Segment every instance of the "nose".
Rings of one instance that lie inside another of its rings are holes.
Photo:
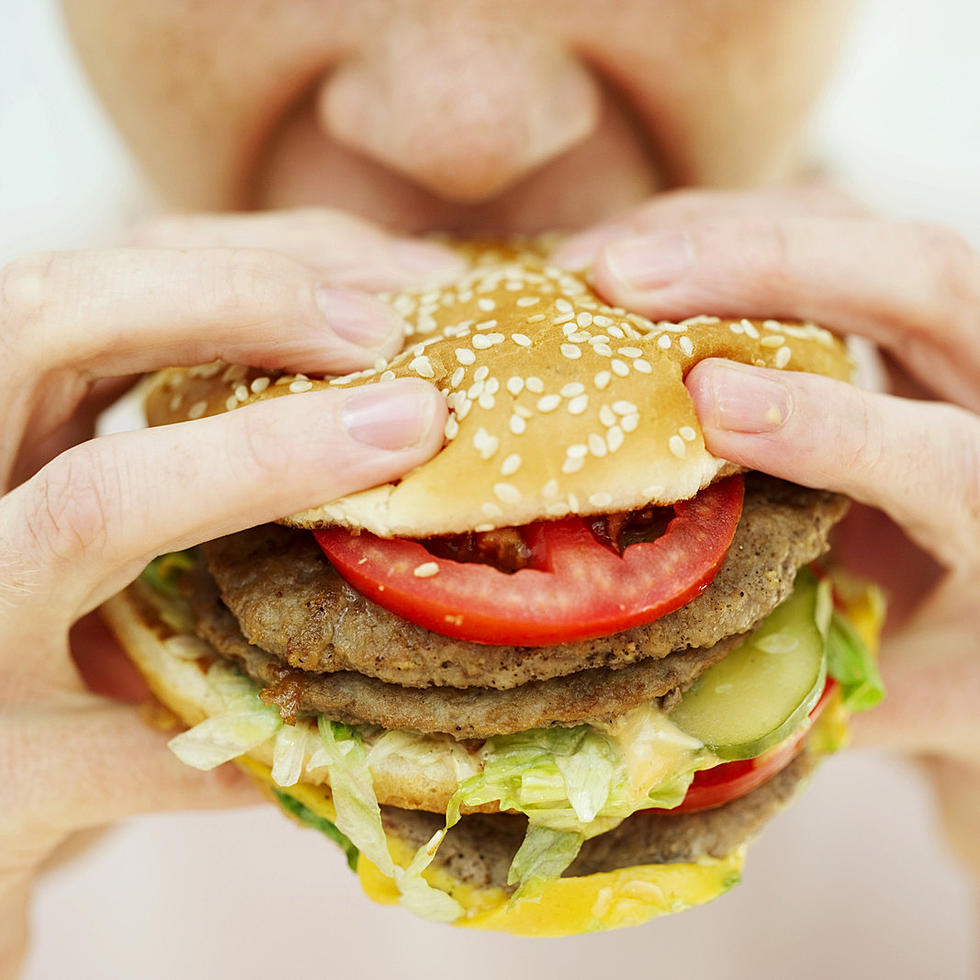
[[[517,33],[460,30],[460,25],[414,25],[384,31],[379,38],[339,65],[321,86],[318,108],[321,123],[334,139],[402,174],[448,201],[474,203],[488,200],[593,132],[599,115],[599,92],[589,72],[555,41]]]

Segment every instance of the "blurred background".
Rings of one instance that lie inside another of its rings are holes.
[[[853,752],[831,759],[796,806],[773,822],[750,853],[743,884],[711,906],[630,931],[558,941],[523,940],[445,929],[375,905],[363,898],[339,851],[265,807],[219,815],[182,814],[138,819],[100,835],[49,873],[37,891],[28,980],[67,976],[106,978],[245,978],[302,972],[412,979],[454,975],[472,980],[556,976],[572,980],[611,973],[743,978],[794,977],[969,978],[980,964],[970,888],[934,835],[932,803],[913,765],[873,753]],[[843,46],[839,69],[811,124],[813,161],[862,200],[892,214],[942,221],[980,243],[980,6],[969,0],[865,0]],[[124,150],[105,121],[72,57],[52,0],[0,0],[0,263],[31,250],[114,243],[150,200]]]

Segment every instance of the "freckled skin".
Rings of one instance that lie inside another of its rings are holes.
[[[581,226],[628,207],[664,187],[685,184],[729,186],[771,182],[796,170],[800,125],[829,67],[851,0],[649,0],[603,4],[556,0],[531,4],[508,0],[364,0],[296,0],[286,5],[257,0],[63,0],[67,22],[94,84],[142,163],[174,206],[208,208],[331,205],[410,231],[435,229],[508,231]]]

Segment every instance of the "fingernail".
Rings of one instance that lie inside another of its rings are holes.
[[[410,448],[420,445],[428,434],[434,419],[435,410],[433,394],[427,385],[409,381],[371,385],[354,391],[348,397],[341,411],[341,421],[348,434],[355,440],[371,447],[390,451]]]
[[[465,269],[467,263],[460,255],[443,246],[427,242],[402,240],[391,243],[390,252],[393,262],[409,276],[426,281],[448,281],[459,277]]]
[[[402,329],[401,321],[393,310],[375,298],[361,293],[329,287],[319,287],[316,293],[316,301],[332,331],[344,340],[363,348],[370,350],[381,348],[389,337]]]
[[[671,232],[621,240],[610,245],[604,250],[603,256],[609,271],[627,287],[634,290],[649,290],[660,289],[672,284],[683,277],[693,265],[694,257],[693,243],[688,235]]]
[[[780,429],[790,416],[793,406],[792,391],[782,382],[763,375],[755,369],[745,366],[731,366],[718,364],[712,366],[708,385],[713,401],[713,414],[705,421],[717,428],[750,434],[768,433]]]

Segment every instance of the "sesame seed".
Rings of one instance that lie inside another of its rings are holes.
[[[592,345],[594,351],[601,356],[612,357],[612,349],[607,343],[595,343]]]
[[[476,323],[474,329],[480,331],[490,330],[498,325],[498,321],[495,319],[490,319]]]
[[[564,324],[568,325],[569,329],[575,329],[574,318],[574,312],[568,312],[566,313],[560,313],[552,318],[552,325],[559,325]]]
[[[434,561],[421,563],[413,569],[413,576],[420,578],[427,578],[435,576],[439,573],[439,565]]]
[[[519,502],[521,498],[521,494],[519,490],[511,484],[502,482],[494,484],[493,489],[494,494],[504,503],[515,504]]]
[[[572,304],[567,300],[563,298],[558,298],[555,302],[555,308],[561,312],[565,313],[572,312],[573,310]]]
[[[450,415],[445,425],[444,430],[445,437],[449,440],[453,439],[458,435],[459,429],[459,425],[455,416],[454,415]]]
[[[606,435],[606,440],[608,447],[610,453],[614,453],[622,446],[624,439],[623,429],[618,425],[612,425],[609,429]]]
[[[595,387],[600,391],[605,390],[611,380],[611,375],[609,371],[604,370],[597,373],[593,379]]]
[[[474,335],[471,341],[473,348],[480,350],[486,350],[493,346],[493,342],[490,337],[480,334]]]
[[[599,418],[601,423],[608,428],[616,424],[616,417],[612,410],[608,404],[603,404],[599,411]]]
[[[478,403],[481,408],[485,410],[492,410],[495,406],[495,398],[490,392],[485,392],[478,398]]]
[[[530,376],[525,379],[525,384],[528,391],[537,394],[542,394],[544,390],[543,382],[538,376]]]
[[[623,331],[619,326],[615,325],[610,325],[608,328],[610,334],[617,339],[625,339],[625,335]]]
[[[516,305],[519,307],[528,307],[537,304],[540,298],[533,296],[521,296],[516,301]]]
[[[238,407],[240,403],[234,395],[231,395],[225,402],[225,406],[226,410],[230,411]]]
[[[629,367],[622,361],[615,357],[611,362],[611,367],[614,374],[621,377],[626,377],[629,373]]]
[[[473,351],[467,348],[457,348],[455,351],[455,355],[458,362],[463,365],[472,365],[475,361],[476,357]]]
[[[549,394],[540,398],[537,403],[537,409],[543,413],[549,413],[557,408],[561,401],[560,395],[554,394]]]
[[[464,397],[456,408],[457,417],[461,422],[468,415],[473,403],[470,399]]]
[[[514,413],[527,421],[533,417],[533,412],[525,406],[521,405],[514,405]]]
[[[779,347],[783,345],[785,341],[785,337],[780,334],[776,334],[764,337],[760,340],[760,345],[764,347]]]
[[[517,333],[513,333],[511,336],[511,340],[518,345],[526,348],[531,346],[531,339],[524,334]]]
[[[575,512],[579,511],[579,502],[577,496],[573,493],[569,493],[567,499],[568,504],[571,510]]]
[[[742,319],[741,324],[745,334],[754,339],[759,339],[759,333],[754,324],[749,319]]]
[[[391,370],[385,370],[380,376],[379,380],[383,382],[391,381],[395,379],[395,372]]]
[[[552,479],[546,483],[542,489],[542,495],[546,498],[552,498],[558,495],[558,485],[556,480]]]
[[[697,435],[696,430],[690,426],[682,426],[678,431],[682,438],[686,441],[692,441],[696,439]]]
[[[500,344],[505,340],[505,336],[502,334],[497,332],[493,332],[486,335],[488,340],[490,340],[491,344]]]
[[[503,511],[497,504],[488,501],[482,504],[481,509],[484,516],[493,519],[499,518],[503,516]]]
[[[292,393],[299,393],[311,390],[313,386],[312,382],[307,379],[300,379],[298,378],[291,382],[288,389]]]
[[[585,389],[584,385],[579,382],[571,382],[564,385],[560,390],[561,396],[565,398],[571,398],[584,393]]]
[[[494,310],[496,304],[493,299],[484,297],[477,300],[477,306],[482,311],[488,312]]]
[[[618,415],[629,415],[637,412],[637,406],[632,402],[625,400],[618,400],[612,404],[612,410]]]
[[[489,434],[485,428],[481,426],[474,435],[473,442],[475,448],[483,460],[488,460],[494,455],[498,448],[499,444],[499,439],[495,436]]]
[[[566,452],[566,456],[573,458],[585,458],[588,454],[588,447],[584,444],[572,444],[567,447]]]
[[[777,368],[785,368],[788,364],[791,358],[792,353],[790,348],[787,346],[783,346],[778,349],[776,353],[775,363]]]
[[[259,394],[267,389],[270,384],[270,379],[266,376],[261,376],[254,379],[253,380],[250,385],[251,392],[255,394]]]
[[[620,424],[624,432],[632,432],[638,427],[640,418],[639,414],[626,415],[621,419]]]
[[[187,414],[189,419],[197,419],[203,416],[207,408],[207,401],[198,401],[192,405]]]
[[[741,335],[745,332],[741,322],[733,322],[729,324],[729,328],[731,332],[737,335]]]
[[[595,456],[601,458],[607,454],[608,448],[604,438],[600,435],[596,433],[590,433],[588,439],[588,447],[590,452]]]
[[[517,376],[512,376],[506,383],[507,390],[515,397],[521,393],[524,387],[524,378]]]
[[[534,324],[542,322],[546,319],[546,315],[538,313],[529,317],[526,322],[529,324]]]
[[[562,355],[567,358],[573,360],[581,357],[581,350],[573,344],[562,344],[560,348]]]
[[[633,361],[633,368],[639,372],[639,373],[648,374],[652,373],[652,367],[648,360],[640,358]]]
[[[672,435],[668,441],[668,445],[671,453],[680,459],[686,456],[686,446],[683,439],[678,435]]]
[[[490,395],[494,395],[498,392],[500,385],[498,378],[489,378],[485,383],[485,392]]]
[[[522,458],[519,454],[513,453],[505,458],[501,466],[500,474],[506,476],[513,475],[520,467],[522,462]]]
[[[601,314],[593,315],[593,323],[601,327],[609,327],[613,322],[609,317]]]
[[[666,350],[670,348],[672,343],[671,338],[667,333],[660,335],[657,340],[657,346],[662,350]]]
[[[520,416],[515,414],[511,416],[509,423],[509,427],[512,433],[516,435],[519,435],[524,433],[526,429],[526,421]]]
[[[593,494],[588,498],[590,505],[599,508],[604,508],[609,506],[612,501],[612,495],[606,492],[599,492]]]
[[[768,319],[763,322],[763,327],[768,330],[774,330],[778,331],[783,329],[784,325],[780,321]]]
[[[182,401],[182,396],[180,393],[176,393],[171,399],[169,403],[170,412],[174,412],[178,410]]]
[[[687,335],[682,335],[679,340],[679,346],[684,354],[689,357],[693,355],[693,344],[691,340]]]
[[[564,460],[561,469],[564,474],[571,474],[582,469],[584,463],[584,459],[576,457],[569,457]],[[563,513],[567,513],[567,507],[563,506]],[[553,512],[550,505],[548,509],[549,514]]]
[[[420,377],[427,378],[433,378],[435,373],[431,363],[428,357],[423,354],[414,358],[410,363],[409,367],[417,373]]]
[[[581,327],[586,327],[592,325],[593,321],[593,315],[587,311],[582,311],[576,315],[576,323]]]
[[[644,488],[643,495],[649,499],[654,500],[662,496],[666,489],[661,485],[654,484]]]
[[[222,376],[221,380],[226,383],[236,382],[241,380],[247,374],[248,368],[243,365],[229,365],[225,370]],[[297,378],[304,378],[306,376],[298,373]]]
[[[560,517],[567,515],[569,511],[568,505],[563,502],[556,502],[546,506],[546,511],[549,516]],[[574,472],[574,469],[581,469],[581,464],[572,470],[565,470],[564,465],[562,469],[566,472]],[[568,461],[565,462],[567,466]]]
[[[454,372],[450,380],[450,386],[454,388],[458,388],[465,376],[465,369],[462,367],[458,367]],[[387,380],[383,377],[382,375],[382,380]]]
[[[586,342],[591,339],[591,335],[586,331],[576,331],[578,332],[573,332],[568,335],[568,339],[572,342],[578,344]]]
[[[588,395],[582,394],[576,396],[570,400],[567,407],[570,414],[577,415],[584,413],[588,405]]]
[[[643,352],[641,349],[634,347],[623,347],[618,349],[619,354],[625,357],[634,358],[638,358],[642,356]]]
[[[489,375],[489,367],[485,365],[481,365],[474,373],[474,380],[478,382],[484,381]]]

